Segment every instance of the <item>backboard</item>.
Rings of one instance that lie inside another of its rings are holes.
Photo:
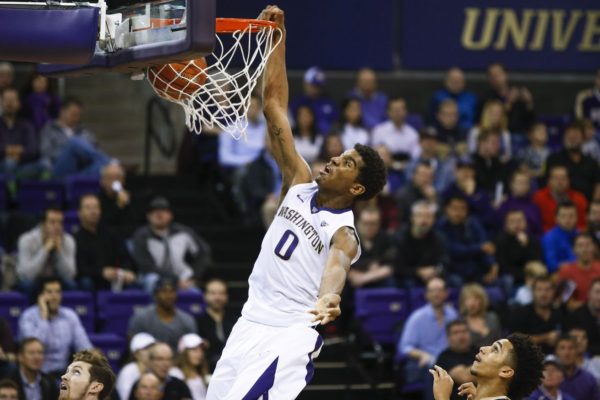
[[[38,62],[40,72],[50,76],[84,75],[102,71],[137,72],[151,66],[201,57],[211,53],[215,45],[215,0],[102,0],[83,2],[54,1],[50,2],[10,2],[0,0],[0,47],[0,60]]]

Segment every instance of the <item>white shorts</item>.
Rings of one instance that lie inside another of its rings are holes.
[[[232,330],[220,359],[210,380],[206,400],[255,400],[261,398],[265,400],[294,400],[312,378],[314,372],[312,360],[318,356],[323,342],[322,338],[314,328],[307,326],[275,327],[252,322],[240,317]]]

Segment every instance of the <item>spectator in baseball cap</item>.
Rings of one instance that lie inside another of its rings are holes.
[[[137,311],[132,317],[129,322],[129,335],[132,336],[138,333],[143,332],[149,333],[158,341],[168,343],[174,354],[176,351],[180,337],[188,333],[197,333],[197,328],[194,319],[190,314],[176,307],[177,295],[177,278],[172,276],[163,276],[157,281],[154,291],[154,303],[151,304]]]
[[[130,353],[133,357],[133,361],[125,365],[121,370],[118,375],[115,388],[118,394],[121,399],[127,399],[135,382],[139,379],[142,373],[147,370],[148,366],[149,349],[156,341],[152,335],[144,332],[140,332],[133,336],[130,342]]]
[[[181,337],[178,344],[179,359],[177,364],[178,368],[173,368],[169,374],[185,381],[191,392],[194,400],[201,400],[205,399],[207,390],[209,371],[208,361],[205,357],[205,351],[207,344],[203,338],[194,333],[190,333]]]
[[[570,395],[560,390],[560,386],[564,379],[564,368],[556,356],[551,354],[544,359],[543,366],[544,364],[543,379],[541,385],[530,395],[529,400],[552,400],[556,399],[569,400],[576,400]]]
[[[339,111],[334,100],[325,94],[325,90],[326,78],[325,74],[319,67],[313,66],[306,71],[304,75],[303,94],[291,101],[290,106],[291,115],[296,115],[298,109],[302,106],[307,106],[314,112],[318,133],[325,134],[330,132],[339,115]]]
[[[149,204],[147,215],[148,224],[138,229],[133,237],[133,256],[138,266],[144,288],[147,292],[152,293],[157,280],[162,276],[169,275],[177,276],[178,281],[175,289],[194,290],[197,282],[211,262],[210,248],[206,242],[190,227],[174,222],[174,216],[169,201],[163,197],[155,197]]]

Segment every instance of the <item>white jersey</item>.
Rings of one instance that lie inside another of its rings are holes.
[[[314,182],[292,186],[283,200],[262,242],[260,253],[254,265],[249,281],[249,297],[242,311],[242,316],[249,321],[274,326],[310,325],[314,316],[307,312],[315,307],[318,296],[323,273],[329,253],[331,241],[337,230],[346,225],[354,230],[354,217],[351,209],[336,210],[316,206],[316,199],[318,185]],[[360,245],[358,251],[352,262],[353,264],[360,256]]]

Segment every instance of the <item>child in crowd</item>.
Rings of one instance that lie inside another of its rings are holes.
[[[517,290],[514,300],[517,304],[522,305],[526,305],[531,303],[533,299],[532,286],[533,282],[538,278],[546,276],[548,272],[546,266],[542,263],[538,261],[531,261],[526,264],[524,269],[525,277],[525,284]]]
[[[549,155],[550,151],[547,145],[548,139],[547,128],[544,123],[539,122],[532,125],[529,132],[529,137],[530,145],[520,151],[517,157],[518,162],[528,168],[533,178],[540,178],[543,176],[546,159]]]

